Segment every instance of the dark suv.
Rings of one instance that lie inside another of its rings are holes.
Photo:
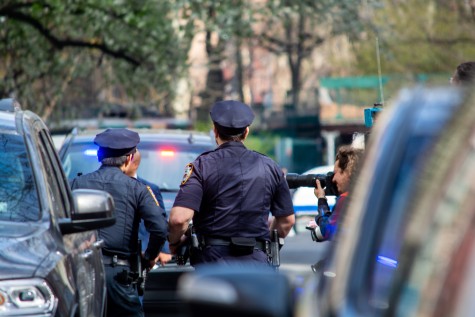
[[[30,111],[22,111],[18,103],[11,99],[1,99],[0,104],[0,296],[0,316],[102,316],[106,310],[106,286],[101,254],[102,241],[97,240],[96,229],[114,224],[115,220],[113,213],[114,204],[111,196],[103,191],[87,190],[71,190],[52,142],[48,129],[39,117]]]
[[[197,156],[206,151],[212,150],[215,146],[214,141],[209,134],[194,131],[178,130],[133,129],[140,134],[140,142],[138,146],[142,157],[137,175],[159,186],[163,196],[166,211],[169,212],[171,208],[183,177],[186,165],[194,160]],[[69,179],[76,177],[78,173],[89,173],[100,167],[97,157],[98,146],[93,143],[95,135],[104,130],[86,130],[82,131],[74,129],[65,139],[59,151],[61,161]]]

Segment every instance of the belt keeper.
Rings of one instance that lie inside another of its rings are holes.
[[[112,258],[112,267],[115,267],[116,266],[118,262],[118,258],[117,255],[114,255]]]

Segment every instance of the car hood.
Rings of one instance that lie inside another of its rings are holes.
[[[51,251],[54,242],[50,234],[42,227],[36,224],[0,222],[0,279],[11,279],[32,277],[42,264],[44,259]]]

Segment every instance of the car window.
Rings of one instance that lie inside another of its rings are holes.
[[[61,189],[62,189],[58,182],[58,172],[53,163],[50,155],[48,152],[48,148],[47,143],[44,136],[40,131],[35,137],[37,138],[36,141],[39,145],[38,148],[41,161],[40,167],[46,178],[46,184],[45,184],[49,199],[52,210],[57,217],[63,218],[67,217],[66,209],[65,204],[65,198]]]
[[[0,178],[2,181],[0,183],[0,220],[5,221],[14,221],[19,222],[38,221],[40,217],[40,210],[36,188],[32,171],[28,158],[25,144],[22,137],[4,130],[0,127]]]
[[[168,142],[158,141],[143,141],[137,146],[141,153],[141,163],[138,170],[138,176],[143,178],[158,185],[162,191],[178,191],[186,165],[196,159],[202,153],[214,149],[210,141],[210,145],[195,144],[184,144]],[[72,143],[62,159],[63,167],[69,180],[80,174],[84,174],[92,172],[100,167],[97,157],[98,146],[91,141],[86,143]]]
[[[39,133],[42,145],[42,149],[44,152],[45,159],[47,159],[47,163],[54,172],[52,175],[48,175],[49,179],[49,186],[53,186],[56,188],[54,190],[60,200],[59,206],[57,206],[56,211],[58,212],[57,216],[61,218],[64,217],[69,217],[69,211],[72,209],[68,194],[69,193],[68,186],[67,182],[62,171],[62,168],[58,160],[57,156],[56,151],[53,147],[52,142],[45,130],[41,130]]]
[[[166,144],[144,143],[138,145],[142,158],[138,171],[138,175],[143,178],[158,185],[162,191],[178,191],[187,164],[192,162],[202,153],[211,149],[211,146],[180,144]]]
[[[65,155],[62,159],[62,163],[63,167],[68,179],[72,179],[80,174],[84,174],[89,173],[99,168],[100,164],[98,161],[97,154],[98,146],[91,142],[86,143],[74,143],[69,146],[68,150]]]
[[[388,307],[388,302],[394,274],[398,266],[399,256],[401,245],[401,239],[409,215],[405,212],[408,208],[407,203],[407,197],[410,196],[413,189],[414,180],[417,176],[416,172],[418,164],[414,162],[420,159],[420,149],[426,147],[429,141],[427,138],[413,138],[408,143],[407,150],[394,180],[389,190],[392,192],[392,199],[385,201],[385,206],[382,208],[387,216],[384,219],[384,223],[380,223],[379,232],[379,238],[376,242],[374,253],[374,260],[369,262],[369,266],[367,269],[367,288],[368,304],[374,308],[379,309],[384,309]]]

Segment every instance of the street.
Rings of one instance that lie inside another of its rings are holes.
[[[290,236],[285,239],[285,243],[281,250],[281,262],[280,271],[288,275],[290,279],[300,283],[304,281],[309,275],[313,274],[311,266],[324,258],[327,248],[331,246],[330,242],[317,243],[312,240],[309,231],[305,231],[300,233]]]

